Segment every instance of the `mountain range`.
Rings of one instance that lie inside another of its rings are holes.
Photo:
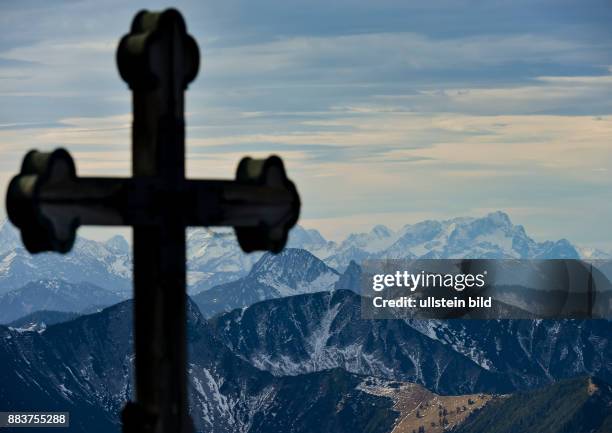
[[[197,431],[218,433],[251,432],[311,432],[326,431],[349,432],[360,431],[376,433],[389,432],[398,414],[392,408],[393,402],[387,398],[376,396],[359,389],[363,378],[340,369],[324,371],[303,375],[279,378],[256,368],[227,350],[191,302],[188,314],[189,344],[189,389],[192,415]],[[0,361],[3,367],[0,373],[0,400],[5,408],[13,410],[59,410],[71,412],[70,430],[82,432],[119,432],[119,412],[134,390],[131,381],[133,370],[131,319],[131,301],[126,301],[96,313],[51,326],[40,332],[27,332],[0,326]],[[294,399],[297,392],[303,397]]]
[[[464,433],[501,432],[507,433],[533,431],[524,426],[543,426],[538,432],[608,432],[612,415],[610,386],[602,378],[577,378],[511,394],[456,392],[460,389],[489,389],[492,393],[500,383],[495,381],[497,366],[483,367],[453,349],[451,344],[429,338],[421,332],[407,328],[398,331],[389,325],[352,334],[359,325],[342,318],[342,308],[334,307],[357,295],[350,292],[336,292],[332,294],[315,293],[267,301],[206,321],[192,301],[188,305],[189,387],[191,414],[198,432],[289,433],[312,433],[321,431],[391,433],[426,424],[427,432],[442,432],[451,426]],[[132,378],[133,370],[131,319],[131,301],[125,301],[96,313],[82,316],[35,331],[0,326],[0,401],[11,410],[58,410],[71,412],[71,432],[119,432],[119,412],[133,392]],[[320,302],[329,302],[339,313],[336,320],[348,326],[347,332],[336,331],[323,322],[320,326],[331,331],[326,342],[310,316],[294,328],[289,325],[300,316],[285,317],[286,308],[278,303],[297,303],[301,297],[305,315],[325,310]],[[325,360],[339,343],[351,341],[358,357],[371,360],[358,374],[350,371],[350,363],[335,367]],[[450,395],[434,394],[419,385],[401,380],[388,380],[384,376],[410,378],[411,364],[401,362],[410,352],[423,372],[422,379],[431,386],[450,391]],[[266,353],[267,359],[279,359],[294,352],[310,352],[312,361],[298,367],[299,353],[293,355],[294,370],[281,375],[276,367],[252,355]],[[406,343],[397,351],[394,346],[401,343],[399,332],[405,333]],[[399,369],[375,368],[374,356],[382,359],[378,367],[390,366]],[[252,320],[262,319],[263,312],[269,319],[254,327]],[[306,332],[304,341],[299,342],[301,329]],[[251,328],[252,335],[238,335]]]
[[[228,348],[257,367],[278,376],[295,375],[335,368],[341,368],[357,374],[418,383],[438,393],[507,392],[514,388],[504,375],[483,368],[472,360],[458,353],[443,342],[430,338],[401,320],[362,320],[360,316],[360,297],[353,292],[342,291],[322,292],[266,301],[213,318],[210,322],[220,339],[225,342]]]
[[[60,280],[76,283],[86,282],[107,290],[124,297],[131,293],[132,261],[129,246],[123,237],[119,236],[114,237],[106,242],[99,242],[82,238],[77,239],[73,251],[65,255],[54,253],[29,254],[23,247],[17,236],[14,228],[6,221],[0,228],[0,238],[3,242],[0,247],[0,295],[24,286],[31,281],[42,280]]]
[[[605,253],[577,248],[566,240],[536,242],[500,211],[483,217],[421,222],[395,231],[378,225],[369,232],[351,235],[341,242],[328,241],[315,230],[296,227],[290,234],[289,247],[280,254],[242,254],[230,231],[188,230],[188,277],[193,301],[189,303],[189,387],[192,416],[198,431],[259,433],[282,432],[376,432],[447,431],[452,427],[463,433],[527,431],[519,418],[535,423],[533,408],[562,407],[543,417],[550,433],[583,432],[572,428],[582,423],[598,433],[610,431],[609,383],[612,383],[612,350],[609,321],[593,320],[536,321],[466,320],[363,320],[360,315],[360,296],[356,293],[361,271],[359,262],[367,258],[430,258],[453,257],[503,258],[606,258]],[[129,243],[118,235],[103,243],[79,238],[73,252],[65,256],[46,254],[31,256],[21,248],[16,231],[6,223],[0,227],[0,323],[12,323],[0,329],[0,401],[13,410],[69,410],[73,431],[119,431],[118,413],[132,393],[133,364],[131,322],[131,285],[131,259]],[[445,421],[431,406],[444,403],[456,412]],[[570,405],[563,406],[558,393],[565,392]],[[512,418],[510,414],[523,409],[521,417]]]
[[[267,253],[258,260],[246,276],[230,283],[225,283],[208,290],[203,291],[193,297],[201,311],[205,316],[209,317],[219,313],[247,306],[266,299],[285,297],[299,294],[326,291],[332,290],[340,277],[338,273],[306,250],[287,248],[277,255]]]
[[[594,375],[612,384],[612,345],[610,321],[600,320],[575,320],[553,321],[509,320],[363,320],[360,315],[360,296],[349,290],[337,290],[333,292],[309,294],[265,301],[211,319],[210,323],[230,349],[254,365],[279,376],[293,375],[339,367],[353,373],[421,384],[431,390],[443,394],[484,392],[500,393],[546,385],[558,380],[584,375]]]
[[[506,213],[495,212],[479,218],[457,218],[441,221],[429,220],[405,226],[396,231],[381,225],[374,227],[370,232],[351,234],[341,242],[327,241],[318,231],[297,226],[290,233],[288,247],[306,250],[336,271],[343,272],[351,261],[359,262],[368,258],[590,258],[606,259],[612,256],[601,251],[578,247],[565,240],[538,242],[529,237],[522,226],[513,224]],[[11,224],[5,221],[0,226],[0,293],[16,289],[35,279],[61,279],[75,283],[85,281],[114,292],[125,294],[130,292],[132,263],[129,244],[122,236],[116,236],[103,243],[78,237],[73,251],[65,255],[48,253],[32,256],[23,249],[17,232]],[[190,293],[195,294],[221,284],[235,281],[246,276],[263,254],[245,254],[241,251],[232,232],[227,230],[190,229],[187,234],[188,280]]]
[[[612,346],[610,336],[610,322],[602,320],[566,320],[562,321],[500,320],[363,320],[360,316],[360,296],[351,291],[341,289],[267,300],[213,317],[208,325],[229,350],[256,367],[277,376],[291,376],[340,368],[356,374],[417,383],[442,394],[479,392],[498,393],[542,386],[561,379],[585,375],[596,376],[612,383]],[[41,330],[57,321],[66,321],[76,317],[68,314],[39,312],[31,314],[10,324],[18,330]]]
[[[501,258],[575,258],[608,257],[604,252],[577,248],[566,240],[536,242],[528,236],[522,226],[512,224],[508,216],[501,212],[495,212],[481,218],[458,218],[442,221],[428,221],[406,226],[396,231],[380,225],[365,233],[352,234],[340,243],[328,241],[316,230],[297,227],[290,232],[289,248],[277,257],[270,254],[244,254],[240,250],[232,232],[226,230],[188,229],[188,272],[189,294],[194,295],[203,313],[208,316],[270,298],[330,289],[335,285],[335,279],[346,280],[350,274],[350,264],[369,258],[437,258],[460,257]],[[131,270],[132,262],[129,243],[120,235],[103,242],[78,238],[73,251],[65,255],[48,253],[31,256],[21,246],[18,233],[7,221],[0,226],[0,295],[16,290],[21,291],[29,283],[37,281],[40,286],[59,280],[75,284],[86,283],[113,293],[118,300],[131,296]],[[94,298],[95,289],[90,299],[84,298],[80,303],[91,307],[109,305]],[[0,314],[0,324],[15,319],[14,315],[8,319]],[[22,305],[35,305],[28,299],[22,299]],[[28,307],[21,311],[25,315],[36,308]],[[64,301],[58,297],[54,305],[62,305]],[[39,308],[56,309],[50,304]]]
[[[122,296],[107,290],[86,282],[72,283],[57,279],[31,281],[20,288],[0,295],[0,323],[8,323],[27,315],[44,310],[77,313],[87,311],[96,305],[105,306],[111,305],[123,300],[127,296]]]
[[[309,242],[304,242],[304,247],[323,260],[330,266],[340,271],[345,269],[351,261],[360,262],[366,259],[395,258],[430,258],[434,259],[445,258],[517,259],[582,258],[580,250],[565,239],[554,241],[537,242],[528,236],[523,226],[513,224],[507,214],[498,211],[479,218],[457,218],[441,221],[428,220],[416,224],[406,225],[396,232],[380,224],[367,233],[352,234],[339,244],[333,244],[309,241],[313,236],[308,237]],[[588,250],[590,255],[596,254],[605,255],[605,253]]]

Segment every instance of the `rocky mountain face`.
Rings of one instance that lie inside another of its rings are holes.
[[[320,293],[266,301],[211,319],[211,325],[230,349],[256,366],[277,375],[292,375],[338,367],[360,374],[417,383],[442,394],[483,392],[500,393],[543,386],[557,380],[583,375],[595,375],[612,383],[612,343],[610,339],[610,322],[594,320],[575,321],[448,320],[444,321],[362,320],[360,316],[360,296],[350,291],[338,290],[330,293]]]
[[[606,320],[489,320],[485,322],[477,320],[449,320],[445,321],[410,321],[410,326],[435,340],[439,341],[489,370],[502,373],[510,380],[516,389],[524,389],[536,387],[555,381],[578,376],[593,375],[612,383],[612,324]]]
[[[612,323],[608,320],[463,320],[459,319],[447,320],[413,320],[409,319],[405,322],[413,329],[433,340],[441,342],[489,371],[503,373],[514,389],[522,389],[544,385],[552,381],[583,375],[596,375],[612,383]],[[359,292],[361,269],[356,263],[352,262],[334,287],[338,290],[348,290]]]
[[[217,286],[211,289],[201,292],[193,297],[201,312],[208,317],[237,308],[241,308],[262,300],[289,296],[305,293],[311,293],[331,290],[340,277],[338,273],[309,252],[299,249],[286,248],[282,253],[275,255],[268,253],[264,254],[245,277],[235,281]]]
[[[342,368],[353,373],[396,380],[414,382],[440,393],[503,392],[511,391],[512,386],[505,376],[484,368],[441,342],[431,339],[401,320],[382,320],[378,321],[362,320],[360,316],[360,297],[351,291],[335,291],[303,295],[267,301],[211,319],[210,323],[221,340],[235,353],[257,367],[268,371],[277,376],[295,375],[335,368]]]
[[[360,431],[377,433],[390,431],[397,415],[390,399],[365,392],[359,389],[362,378],[342,370],[334,370],[284,378],[278,378],[251,365],[225,348],[191,302],[188,315],[189,353],[189,385],[191,412],[197,431],[219,433],[232,432],[309,432],[328,431],[349,432]],[[119,412],[133,392],[131,380],[133,369],[131,320],[131,301],[126,301],[97,313],[47,327],[43,332],[26,332],[0,326],[0,358],[3,368],[0,372],[0,399],[5,407],[14,410],[61,410],[71,412],[71,431],[86,432],[119,432]],[[372,418],[380,421],[371,426]],[[294,398],[298,391],[303,398]]]
[[[38,311],[47,310],[77,313],[97,305],[107,306],[122,301],[125,297],[86,282],[72,283],[58,279],[50,279],[33,281],[18,289],[0,295],[0,323],[8,323],[22,317]]]
[[[131,343],[127,338],[129,326],[126,304],[120,304],[105,314],[87,316],[68,322],[50,326],[43,332],[25,332],[0,325],[0,361],[3,366],[0,372],[0,399],[5,407],[15,410],[42,411],[69,411],[71,415],[71,431],[101,432],[117,431],[116,411],[120,408],[120,402],[130,394],[129,378],[131,374]]]

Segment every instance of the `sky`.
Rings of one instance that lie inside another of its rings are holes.
[[[133,15],[144,6],[152,11],[173,6],[183,12],[189,31],[199,43],[202,59],[200,74],[186,93],[188,174],[192,178],[232,178],[241,156],[281,155],[301,194],[303,207],[300,223],[334,239],[381,224],[396,228],[423,220],[482,215],[501,209],[537,240],[566,238],[578,245],[612,251],[612,26],[612,1],[521,0],[375,1],[251,1],[247,0],[164,2],[0,0],[0,187],[3,191],[27,150],[65,147],[73,154],[80,175],[130,176],[131,94],[115,68],[115,52],[119,38],[128,31]]]

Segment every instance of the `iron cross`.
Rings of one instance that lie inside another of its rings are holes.
[[[289,230],[298,220],[300,201],[295,186],[287,177],[281,160],[276,155],[264,160],[245,158],[239,163],[235,181],[185,179],[184,113],[184,91],[197,74],[199,65],[199,51],[196,42],[187,32],[183,18],[178,11],[171,9],[159,13],[142,11],[135,16],[129,33],[121,39],[117,52],[118,70],[133,92],[132,164],[133,178],[77,177],[74,161],[66,150],[59,149],[49,153],[30,151],[25,157],[19,174],[12,179],[7,194],[7,213],[12,223],[19,228],[26,248],[33,253],[45,251],[68,252],[75,242],[76,230],[80,225],[125,225],[133,227],[134,274],[134,325],[136,401],[127,405],[122,414],[124,433],[187,433],[193,430],[188,411],[186,361],[186,251],[185,230],[187,226],[233,226],[243,251],[266,250],[278,252],[284,247]]]

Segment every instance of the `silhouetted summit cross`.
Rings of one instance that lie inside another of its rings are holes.
[[[199,63],[199,51],[195,40],[187,33],[184,21],[179,12],[171,9],[160,13],[141,12],[136,15],[129,34],[123,37],[117,50],[117,63],[121,75],[133,92],[133,178],[107,178],[77,177],[73,160],[66,150],[60,149],[50,153],[31,151],[25,156],[20,174],[12,179],[7,194],[7,211],[10,219],[20,230],[25,247],[32,253],[46,251],[69,252],[75,240],[76,230],[80,225],[133,225],[134,275],[134,321],[136,402],[127,404],[122,417],[125,432],[186,433],[193,429],[188,413],[186,362],[186,263],[185,227],[190,226],[233,226],[243,251],[265,250],[279,252],[285,245],[289,229],[297,222],[300,205],[299,197],[293,184],[287,177],[281,160],[274,156],[264,160],[244,159],[239,164],[235,181],[185,179],[184,110],[184,91],[197,74]]]

